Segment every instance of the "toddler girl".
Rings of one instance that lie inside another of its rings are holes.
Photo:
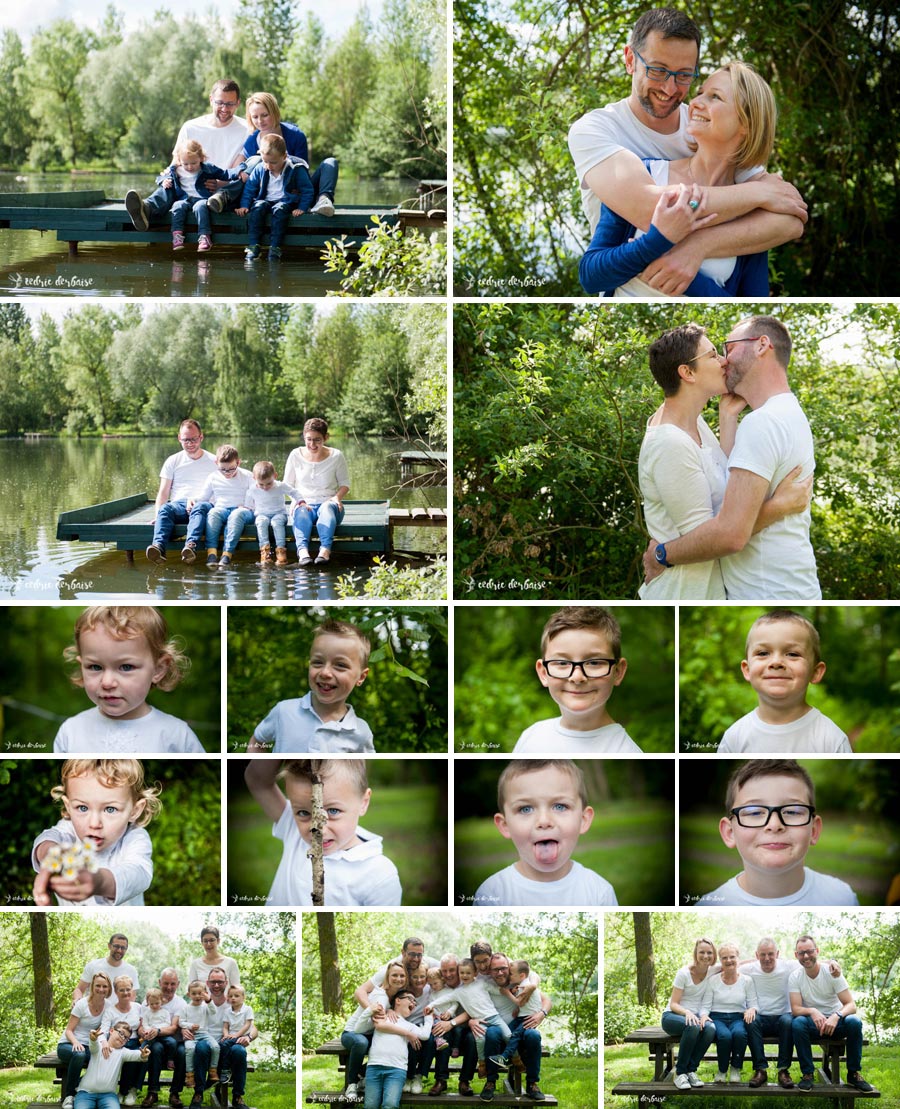
[[[203,747],[191,729],[184,722],[146,703],[150,689],[173,690],[191,665],[170,634],[165,620],[158,610],[149,606],[92,606],[80,614],[74,628],[75,643],[64,651],[67,661],[77,661],[81,669],[72,675],[73,683],[83,688],[95,706],[64,721],[54,741],[54,753],[112,753],[203,752]]]
[[[144,905],[143,893],[153,879],[152,844],[144,827],[160,812],[159,785],[145,786],[143,764],[133,759],[68,759],[62,765],[62,783],[51,790],[52,799],[60,802],[65,816],[52,828],[42,831],[34,841],[31,864],[38,873],[32,892],[37,905],[51,905],[50,890],[60,905]]]

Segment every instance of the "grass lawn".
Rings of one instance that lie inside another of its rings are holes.
[[[854,889],[862,905],[884,905],[891,880],[897,871],[896,855],[897,829],[894,824],[870,822],[865,824],[843,815],[824,814],[822,837],[808,855],[807,864],[817,871],[841,878]],[[724,845],[718,832],[719,813],[716,809],[682,816],[679,829],[680,847],[680,876],[682,901],[687,897],[695,898],[716,888],[741,870],[739,855]]]
[[[22,1068],[9,1068],[0,1070],[0,1109],[20,1109],[32,1102],[59,1102],[59,1088],[52,1085],[52,1072],[48,1070],[38,1071],[30,1067]],[[248,1074],[246,1099],[249,1106],[265,1109],[296,1109],[296,1078],[293,1071],[285,1072],[261,1071]],[[164,1087],[162,1103],[163,1107],[167,1104],[168,1096]],[[207,1109],[211,1105],[208,1093],[203,1101]]]
[[[542,1062],[540,1087],[547,1093],[557,1097],[563,1109],[594,1109],[598,1104],[597,1058],[593,1055],[585,1057],[547,1058]],[[337,1091],[343,1087],[343,1074],[338,1072],[336,1056],[303,1055],[301,1060],[302,1070],[302,1088],[304,1101],[315,1091]],[[455,1094],[457,1077],[451,1070],[450,1092]],[[483,1083],[477,1076],[472,1086],[476,1092],[481,1090]],[[538,1104],[524,1099],[523,1105]],[[427,1090],[431,1080],[424,1082]]]
[[[673,809],[667,802],[647,800],[640,802],[611,802],[603,805],[588,832],[581,837],[573,858],[611,882],[621,904],[672,905],[674,898],[674,860]],[[474,895],[479,885],[492,874],[514,862],[517,857],[511,841],[503,839],[491,820],[468,819],[456,823],[454,828],[456,869],[455,874],[456,901],[463,905]]]
[[[373,789],[371,802],[362,826],[384,838],[384,852],[397,867],[403,889],[403,905],[447,905],[446,875],[447,859],[446,820],[437,786],[424,784],[414,787]],[[264,903],[282,855],[282,844],[271,835],[271,825],[250,796],[241,794],[228,800],[228,904]]]
[[[652,1070],[646,1046],[638,1044],[607,1045],[604,1049],[604,1109],[629,1109],[637,1099],[633,1096],[613,1096],[610,1091],[620,1081],[652,1081]],[[881,1091],[881,1098],[876,1101],[862,1101],[860,1105],[877,1105],[879,1109],[900,1109],[900,1070],[897,1065],[897,1046],[871,1045],[864,1049],[863,1064],[863,1076]],[[798,1102],[797,1098],[756,1097],[742,1096],[738,1102],[728,1101],[729,1105],[740,1105],[740,1109],[796,1109]],[[710,1081],[715,1077],[715,1063],[708,1058],[701,1066],[699,1074],[702,1079]],[[703,1100],[703,1105],[711,1109],[719,1109],[723,1102],[712,1098]],[[751,1072],[748,1058],[742,1072],[745,1082],[749,1080]],[[799,1071],[796,1062],[792,1069],[793,1080],[798,1081]],[[701,1091],[690,1093],[691,1102],[703,1095]],[[770,1080],[775,1080],[774,1067],[769,1065]],[[665,1091],[668,1084],[660,1084],[661,1091]],[[817,1098],[813,1104],[820,1104]]]

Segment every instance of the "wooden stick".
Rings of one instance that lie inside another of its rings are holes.
[[[311,850],[307,853],[312,863],[312,906],[325,906],[325,894],[323,842],[325,825],[327,820],[323,802],[323,779],[319,765],[320,760],[311,760],[312,805],[311,838]]]

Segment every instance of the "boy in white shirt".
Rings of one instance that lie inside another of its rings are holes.
[[[181,1027],[193,1032],[193,1039],[185,1040],[185,1085],[189,1088],[195,1087],[194,1056],[197,1043],[203,1041],[210,1045],[210,1062],[208,1070],[208,1078],[214,1082],[218,1081],[218,1065],[220,1050],[219,1042],[209,1030],[211,1022],[216,1020],[217,1011],[205,983],[198,979],[190,983],[188,990],[188,1000],[184,1016],[181,1021]]]
[[[525,1028],[525,1021],[527,1017],[543,1011],[539,977],[531,971],[529,963],[525,960],[510,960],[509,973],[510,988],[502,992],[517,1005],[517,1013],[509,1026],[511,1035],[502,1054],[490,1058],[501,1070],[508,1070],[511,1060],[518,1050],[518,1046]]]
[[[498,1027],[506,1040],[510,1035],[510,1029],[497,1010],[491,994],[499,992],[499,988],[488,984],[478,976],[477,969],[472,959],[460,959],[459,964],[460,985],[452,991],[452,999],[457,1001],[471,1018],[485,1025]],[[485,1036],[475,1036],[475,1042],[479,1061],[483,1062],[485,1058]]]
[[[244,499],[244,506],[254,514],[260,551],[260,564],[267,564],[273,561],[272,549],[269,540],[270,525],[275,541],[274,561],[279,565],[287,565],[286,538],[287,508],[284,497],[295,499],[300,495],[289,483],[278,480],[274,466],[270,461],[262,460],[255,464],[252,472],[253,480]]]
[[[198,497],[188,503],[190,514],[185,545],[181,556],[183,561],[194,562],[196,548],[205,530],[207,551],[206,566],[228,567],[245,525],[252,517],[252,512],[242,506],[252,480],[251,472],[240,467],[240,459],[237,449],[228,443],[219,447],[216,453],[216,473],[210,476]],[[219,560],[217,550],[223,527],[225,531],[223,556]]]
[[[595,811],[588,805],[584,778],[579,768],[571,761],[526,759],[510,761],[498,780],[498,812],[493,819],[502,836],[512,841],[519,856],[517,862],[487,879],[476,891],[474,905],[497,907],[512,905],[548,906],[575,905],[618,905],[611,883],[571,858],[579,837],[589,830]]]
[[[538,678],[561,710],[560,718],[540,721],[526,729],[517,742],[513,752],[522,755],[596,755],[610,753],[641,752],[622,727],[612,720],[607,708],[613,689],[622,683],[628,663],[621,655],[621,631],[619,623],[606,608],[571,606],[555,612],[543,629],[540,658],[535,663]]]
[[[234,985],[229,987],[226,994],[229,1005],[223,1020],[223,1044],[227,1041],[234,1041],[249,1035],[255,1019],[253,1010],[246,1002],[245,992],[242,986]]]
[[[90,1059],[87,1069],[81,1079],[74,1103],[76,1109],[107,1109],[118,1102],[116,1091],[123,1065],[130,1062],[145,1062],[149,1055],[149,1049],[128,1049],[124,1047],[130,1035],[130,1029],[127,1022],[118,1022],[109,1029],[107,1042],[109,1050],[107,1054],[102,1051],[97,1041],[101,1034],[99,1029],[91,1030],[89,1043]]]
[[[748,753],[787,754],[799,752],[822,753],[853,753],[848,736],[828,718],[807,702],[808,686],[822,681],[826,667],[822,660],[819,635],[814,625],[799,613],[786,609],[775,609],[758,618],[750,628],[746,642],[746,657],[741,663],[742,674],[758,695],[758,707],[738,720],[727,729],[718,747],[718,753]]]

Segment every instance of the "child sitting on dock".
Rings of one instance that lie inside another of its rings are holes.
[[[61,783],[50,791],[52,799],[61,803],[65,817],[35,837],[31,862],[37,874],[32,890],[36,905],[51,905],[50,890],[61,906],[144,905],[143,895],[153,876],[152,845],[145,828],[161,809],[160,785],[146,786],[142,762],[132,759],[69,759],[62,764]]]
[[[258,140],[261,163],[254,168],[245,184],[240,206],[234,211],[243,217],[249,213],[249,245],[244,254],[248,260],[256,260],[262,251],[260,245],[267,215],[270,214],[270,237],[269,260],[280,260],[287,223],[291,216],[299,217],[313,204],[314,190],[306,164],[297,159],[290,163],[287,158],[285,140],[279,135],[269,132]]]
[[[135,228],[144,231],[149,230],[150,222],[170,210],[173,250],[183,250],[185,242],[184,226],[189,212],[197,222],[199,235],[198,252],[210,251],[212,244],[211,223],[208,205],[210,194],[205,185],[209,180],[232,179],[240,172],[240,168],[225,170],[208,161],[200,143],[194,139],[189,139],[176,146],[173,163],[157,177],[158,188],[143,201],[136,190],[129,190],[125,197],[125,206]]]
[[[287,565],[286,538],[287,508],[285,497],[296,499],[299,495],[296,490],[285,482],[277,480],[276,470],[271,461],[264,460],[256,462],[252,472],[253,480],[244,499],[244,506],[254,514],[260,551],[259,563],[263,565],[274,561],[279,565]],[[275,550],[274,559],[269,539],[270,525],[275,539]]]
[[[203,746],[186,723],[146,703],[151,690],[173,691],[190,667],[190,661],[170,635],[163,615],[153,606],[90,606],[79,615],[74,626],[74,643],[64,650],[67,661],[79,663],[79,670],[70,675],[73,684],[82,688],[95,706],[67,719],[60,728],[53,743],[53,752],[70,754],[192,752],[203,753]]]
[[[252,517],[252,511],[242,506],[252,482],[252,472],[241,468],[238,450],[230,444],[223,444],[216,452],[216,473],[210,476],[196,500],[188,503],[190,514],[185,545],[181,556],[183,561],[193,562],[197,545],[205,532],[207,551],[206,566],[225,568],[229,566],[245,525]],[[223,556],[219,560],[217,551],[223,527],[225,532]]]
[[[368,660],[371,648],[370,640],[357,626],[345,621],[327,619],[314,630],[308,672],[309,692],[303,697],[278,702],[255,730],[248,747],[248,753],[271,752],[277,753],[358,754],[375,752],[371,730],[347,702],[354,689],[362,685],[368,674]]]

